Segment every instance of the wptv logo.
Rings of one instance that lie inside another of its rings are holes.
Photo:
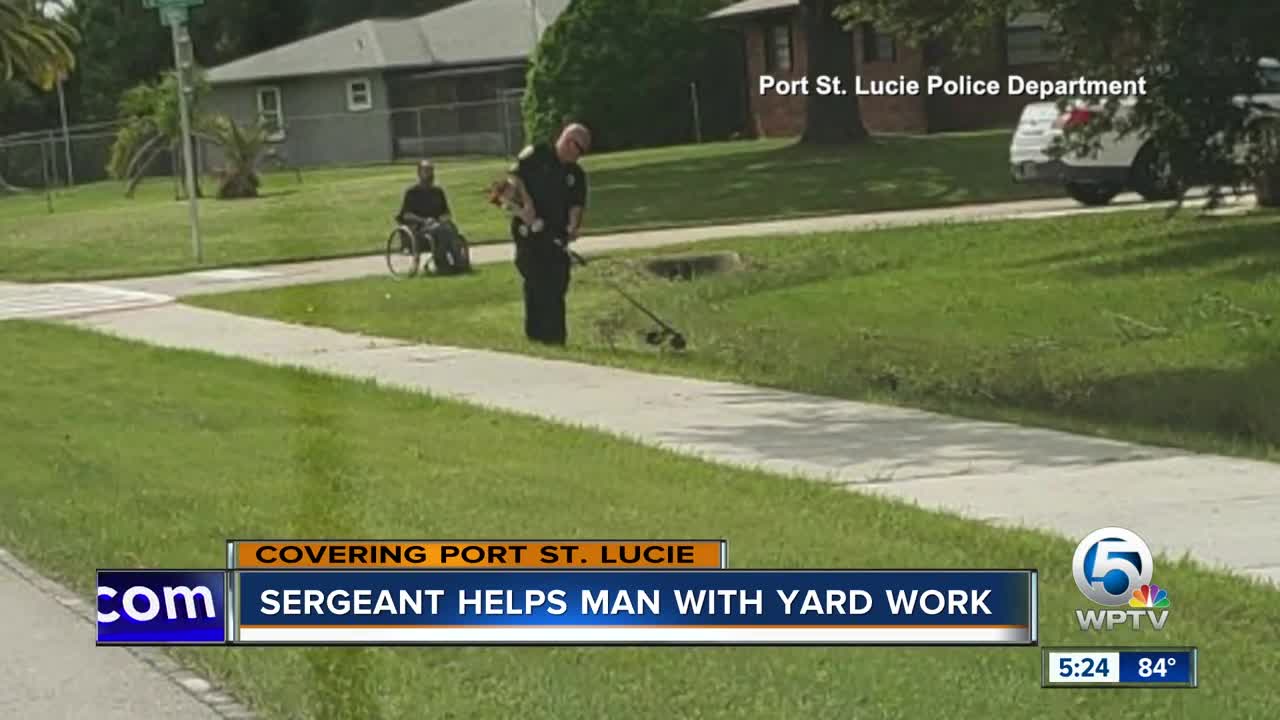
[[[1167,621],[1170,603],[1168,592],[1159,586],[1151,583],[1153,568],[1152,554],[1144,540],[1132,531],[1117,527],[1105,527],[1090,533],[1076,548],[1072,566],[1075,581],[1082,594],[1092,602],[1108,608],[1128,607],[1132,609],[1087,610],[1077,609],[1076,614],[1080,630],[1113,630],[1118,626],[1130,625],[1135,632],[1146,626],[1160,632]]]
[[[227,638],[225,615],[226,577],[223,571],[143,570],[99,570],[97,574],[98,610],[97,614],[98,644],[222,644]]]

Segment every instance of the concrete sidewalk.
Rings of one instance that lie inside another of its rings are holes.
[[[153,648],[95,647],[94,610],[72,593],[43,578],[4,550],[0,552],[0,672],[0,718],[54,720],[171,720],[177,717],[192,720],[217,720],[255,717],[228,695],[216,691],[206,680],[186,671]]]
[[[415,345],[177,305],[167,305],[66,321],[77,326],[166,347],[192,349],[363,379],[604,431],[706,459],[848,485],[854,489],[918,501],[923,505],[989,521],[1027,525],[1077,538],[1111,523],[1130,528],[1145,538],[1155,551],[1190,555],[1206,563],[1280,582],[1280,465],[1143,447],[1069,434],[750,387],[484,351]]]
[[[1035,200],[922,209],[851,214],[770,221],[584,236],[574,247],[586,256],[623,250],[657,248],[727,238],[864,230],[936,223],[974,222],[1010,219],[1041,219],[1051,217],[1144,210],[1165,207],[1171,203],[1145,203],[1136,194],[1120,195],[1110,206],[1088,209],[1069,199]],[[102,281],[97,285],[174,297],[336,281],[389,274],[382,254],[370,256],[199,271],[155,277]],[[474,264],[511,262],[514,250],[509,243],[474,246],[472,254]],[[1229,207],[1237,210],[1250,207],[1255,201],[1251,194],[1238,200],[1228,198]],[[1194,197],[1185,204],[1190,208],[1201,206],[1204,200]]]

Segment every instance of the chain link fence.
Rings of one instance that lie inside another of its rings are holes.
[[[0,176],[11,185],[22,187],[41,188],[79,184],[107,179],[106,166],[110,156],[110,150],[121,122],[103,122],[68,127],[65,131],[59,128],[0,136]]]
[[[521,93],[513,92],[488,100],[427,105],[411,107],[313,115],[286,115],[264,118],[276,131],[270,139],[266,157],[272,164],[296,168],[333,167],[379,164],[430,157],[472,155],[515,156],[524,144]],[[202,168],[207,172],[216,170],[223,163],[217,148],[201,142],[205,161]],[[234,116],[237,122],[245,126],[259,119],[251,116]]]
[[[319,115],[285,116],[282,133],[271,139],[263,158],[263,166],[297,168],[379,164],[428,157],[459,155],[514,156],[524,144],[520,91],[505,91],[492,100],[426,105],[416,107]],[[42,189],[97,182],[110,179],[106,169],[117,133],[124,124],[118,121],[87,124],[0,136],[0,177],[11,186]],[[200,167],[206,172],[214,172],[223,165],[218,148],[200,139],[196,144]],[[149,167],[148,177],[172,176],[176,171],[175,159],[165,150]],[[242,124],[252,124],[257,118],[235,117]]]
[[[394,140],[394,153],[397,159],[437,155],[516,155],[524,144],[523,121],[521,111],[522,92],[508,92],[492,100],[432,105],[393,110],[390,114],[392,136]]]
[[[34,189],[64,187],[109,180],[107,167],[116,136],[124,122],[110,121],[14,134],[0,137],[0,178],[11,186]],[[162,177],[174,174],[175,160],[168,151],[162,151],[146,172],[146,177]]]

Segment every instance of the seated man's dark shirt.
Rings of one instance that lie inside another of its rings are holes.
[[[587,179],[584,171],[578,163],[563,164],[550,143],[540,143],[526,148],[521,153],[518,160],[510,169],[511,173],[519,177],[531,197],[538,216],[543,220],[547,232],[557,235],[564,235],[569,223],[569,212],[572,207],[585,207],[587,194]]]
[[[412,213],[421,218],[438,219],[450,213],[447,198],[442,188],[433,185],[429,187],[419,184],[415,184],[406,191],[402,203],[401,209],[397,217],[400,222],[406,222],[405,213]]]

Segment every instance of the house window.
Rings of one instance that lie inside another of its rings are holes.
[[[897,58],[895,37],[877,32],[872,23],[864,23],[862,36],[863,42],[863,62],[895,62]]]
[[[793,62],[791,23],[782,23],[767,27],[765,34],[765,66],[767,72],[791,71]]]
[[[1053,62],[1060,58],[1050,35],[1043,27],[1027,26],[1008,27],[1006,35],[1007,63],[1011,66]]]
[[[284,128],[284,118],[281,99],[281,94],[279,88],[273,87],[263,87],[258,89],[257,94],[259,120],[266,128],[268,132],[267,139],[274,142],[283,139],[285,135]]]
[[[363,111],[371,109],[373,106],[371,84],[367,79],[358,79],[348,82],[347,87],[347,103],[349,111]]]

